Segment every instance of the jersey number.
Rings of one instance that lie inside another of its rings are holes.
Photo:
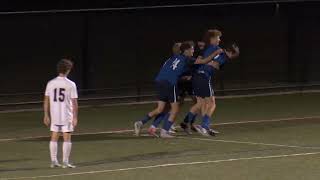
[[[63,88],[59,88],[57,89],[58,88],[54,89],[54,102],[57,102],[59,99],[59,102],[64,102],[65,98],[65,89]]]
[[[176,68],[177,68],[180,61],[179,59],[175,59],[172,64],[172,66],[171,66],[174,71]]]

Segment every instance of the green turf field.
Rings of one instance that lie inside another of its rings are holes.
[[[180,131],[176,139],[157,139],[145,136],[141,137],[134,137],[131,131],[133,122],[141,117],[154,106],[153,104],[106,107],[84,108],[80,110],[79,126],[77,130],[78,135],[73,137],[73,146],[72,159],[77,169],[49,169],[48,134],[48,129],[42,125],[42,112],[0,113],[0,179],[16,178],[21,179],[73,179],[82,180],[108,179],[161,180],[165,179],[184,180],[252,180],[316,180],[320,179],[320,112],[319,107],[320,94],[303,94],[217,100],[217,110],[214,118],[215,128],[223,133],[216,137],[206,138],[195,134],[188,137]],[[185,113],[190,104],[185,104],[180,115]],[[177,119],[181,122],[182,116]]]

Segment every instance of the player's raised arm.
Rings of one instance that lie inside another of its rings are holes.
[[[195,64],[206,64],[210,62],[213,58],[222,53],[223,53],[223,50],[221,49],[219,49],[215,51],[207,57],[206,58],[200,57],[197,58],[195,62]]]
[[[233,59],[237,58],[240,54],[240,50],[238,46],[237,46],[234,42],[231,46],[226,48],[225,52],[229,59]]]

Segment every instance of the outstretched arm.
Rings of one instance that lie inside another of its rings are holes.
[[[197,58],[194,64],[206,64],[210,62],[214,57],[222,53],[223,52],[225,51],[223,49],[219,49],[215,51],[212,53],[212,54],[205,58],[199,57]]]

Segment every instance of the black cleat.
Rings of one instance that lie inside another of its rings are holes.
[[[219,134],[219,132],[215,130],[211,129],[208,131],[208,134],[212,136],[217,136],[215,135]]]
[[[190,128],[188,124],[184,122],[183,122],[179,124],[181,125],[180,126],[184,131],[185,132],[189,135],[192,134],[190,130]]]
[[[193,124],[192,123],[190,128],[193,132],[197,132],[197,130]]]

